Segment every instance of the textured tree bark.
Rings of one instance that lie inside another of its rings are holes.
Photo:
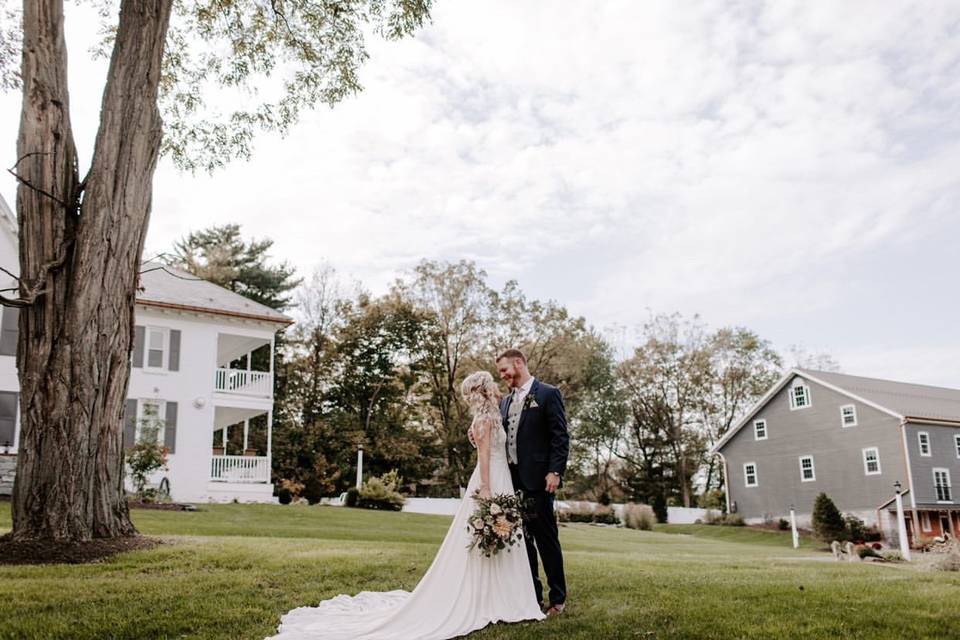
[[[46,281],[45,292],[21,311],[17,360],[21,387],[20,445],[13,497],[13,538],[75,541],[135,534],[124,499],[123,479],[122,418],[128,384],[136,284],[151,205],[152,183],[163,129],[156,101],[171,0],[123,0],[102,106],[101,118],[90,172],[80,184],[70,123],[62,0],[24,0],[23,101],[18,149],[21,296],[35,282]]]

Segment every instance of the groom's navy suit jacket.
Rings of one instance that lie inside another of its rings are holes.
[[[569,452],[569,437],[563,400],[559,389],[535,379],[528,395],[521,414],[517,432],[517,475],[524,490],[544,490],[546,485],[546,475],[552,471],[564,476]],[[501,401],[500,409],[504,427],[508,431],[508,412],[512,396],[508,395]]]

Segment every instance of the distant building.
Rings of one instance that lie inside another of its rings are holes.
[[[822,491],[831,497],[842,512],[856,515],[868,523],[879,525],[887,534],[895,534],[894,482],[902,483],[909,538],[960,532],[960,504],[952,483],[960,476],[960,390],[897,382],[819,371],[792,369],[739,421],[711,451],[722,458],[726,482],[728,510],[741,514],[750,523],[788,516],[790,506],[794,504],[801,522],[809,523],[815,498]]]
[[[159,437],[169,449],[168,470],[152,478],[156,485],[166,478],[173,500],[196,502],[214,501],[275,502],[271,480],[274,335],[293,321],[278,311],[185,272],[156,263],[141,264],[141,287],[136,299],[134,347],[124,426],[124,445],[129,448],[140,436],[141,427],[149,420],[161,425]],[[19,439],[19,386],[15,360],[18,330],[18,309],[4,307],[0,321],[0,494],[11,492]],[[0,196],[0,265],[13,273],[19,272],[16,218]],[[14,280],[4,275],[2,287],[15,286]]]

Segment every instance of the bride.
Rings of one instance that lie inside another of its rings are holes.
[[[316,606],[293,609],[282,617],[275,640],[444,640],[466,634],[492,623],[544,619],[535,596],[525,544],[518,544],[487,559],[478,550],[469,550],[468,519],[476,505],[472,497],[477,489],[482,497],[514,492],[505,449],[506,438],[498,408],[499,390],[490,373],[479,371],[464,379],[461,391],[471,410],[473,421],[468,433],[470,441],[478,449],[478,462],[453,521],[431,566],[413,591],[362,592],[355,596],[339,595]]]

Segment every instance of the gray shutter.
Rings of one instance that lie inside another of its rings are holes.
[[[181,334],[181,330],[170,330],[169,335],[169,350],[168,369],[171,371],[178,371],[179,367]]]
[[[12,446],[15,434],[18,403],[18,393],[14,392],[0,392],[0,447]]]
[[[124,417],[123,445],[125,449],[130,449],[135,443],[137,411],[137,399],[127,399],[125,408]]]
[[[143,367],[145,340],[145,327],[140,325],[135,325],[133,361],[132,364],[135,367]]]
[[[17,349],[19,308],[3,306],[3,309],[0,330],[0,355],[15,356]]]
[[[178,403],[169,401],[166,404],[166,410],[164,436],[164,444],[170,453],[175,453],[177,422],[177,413]]]

